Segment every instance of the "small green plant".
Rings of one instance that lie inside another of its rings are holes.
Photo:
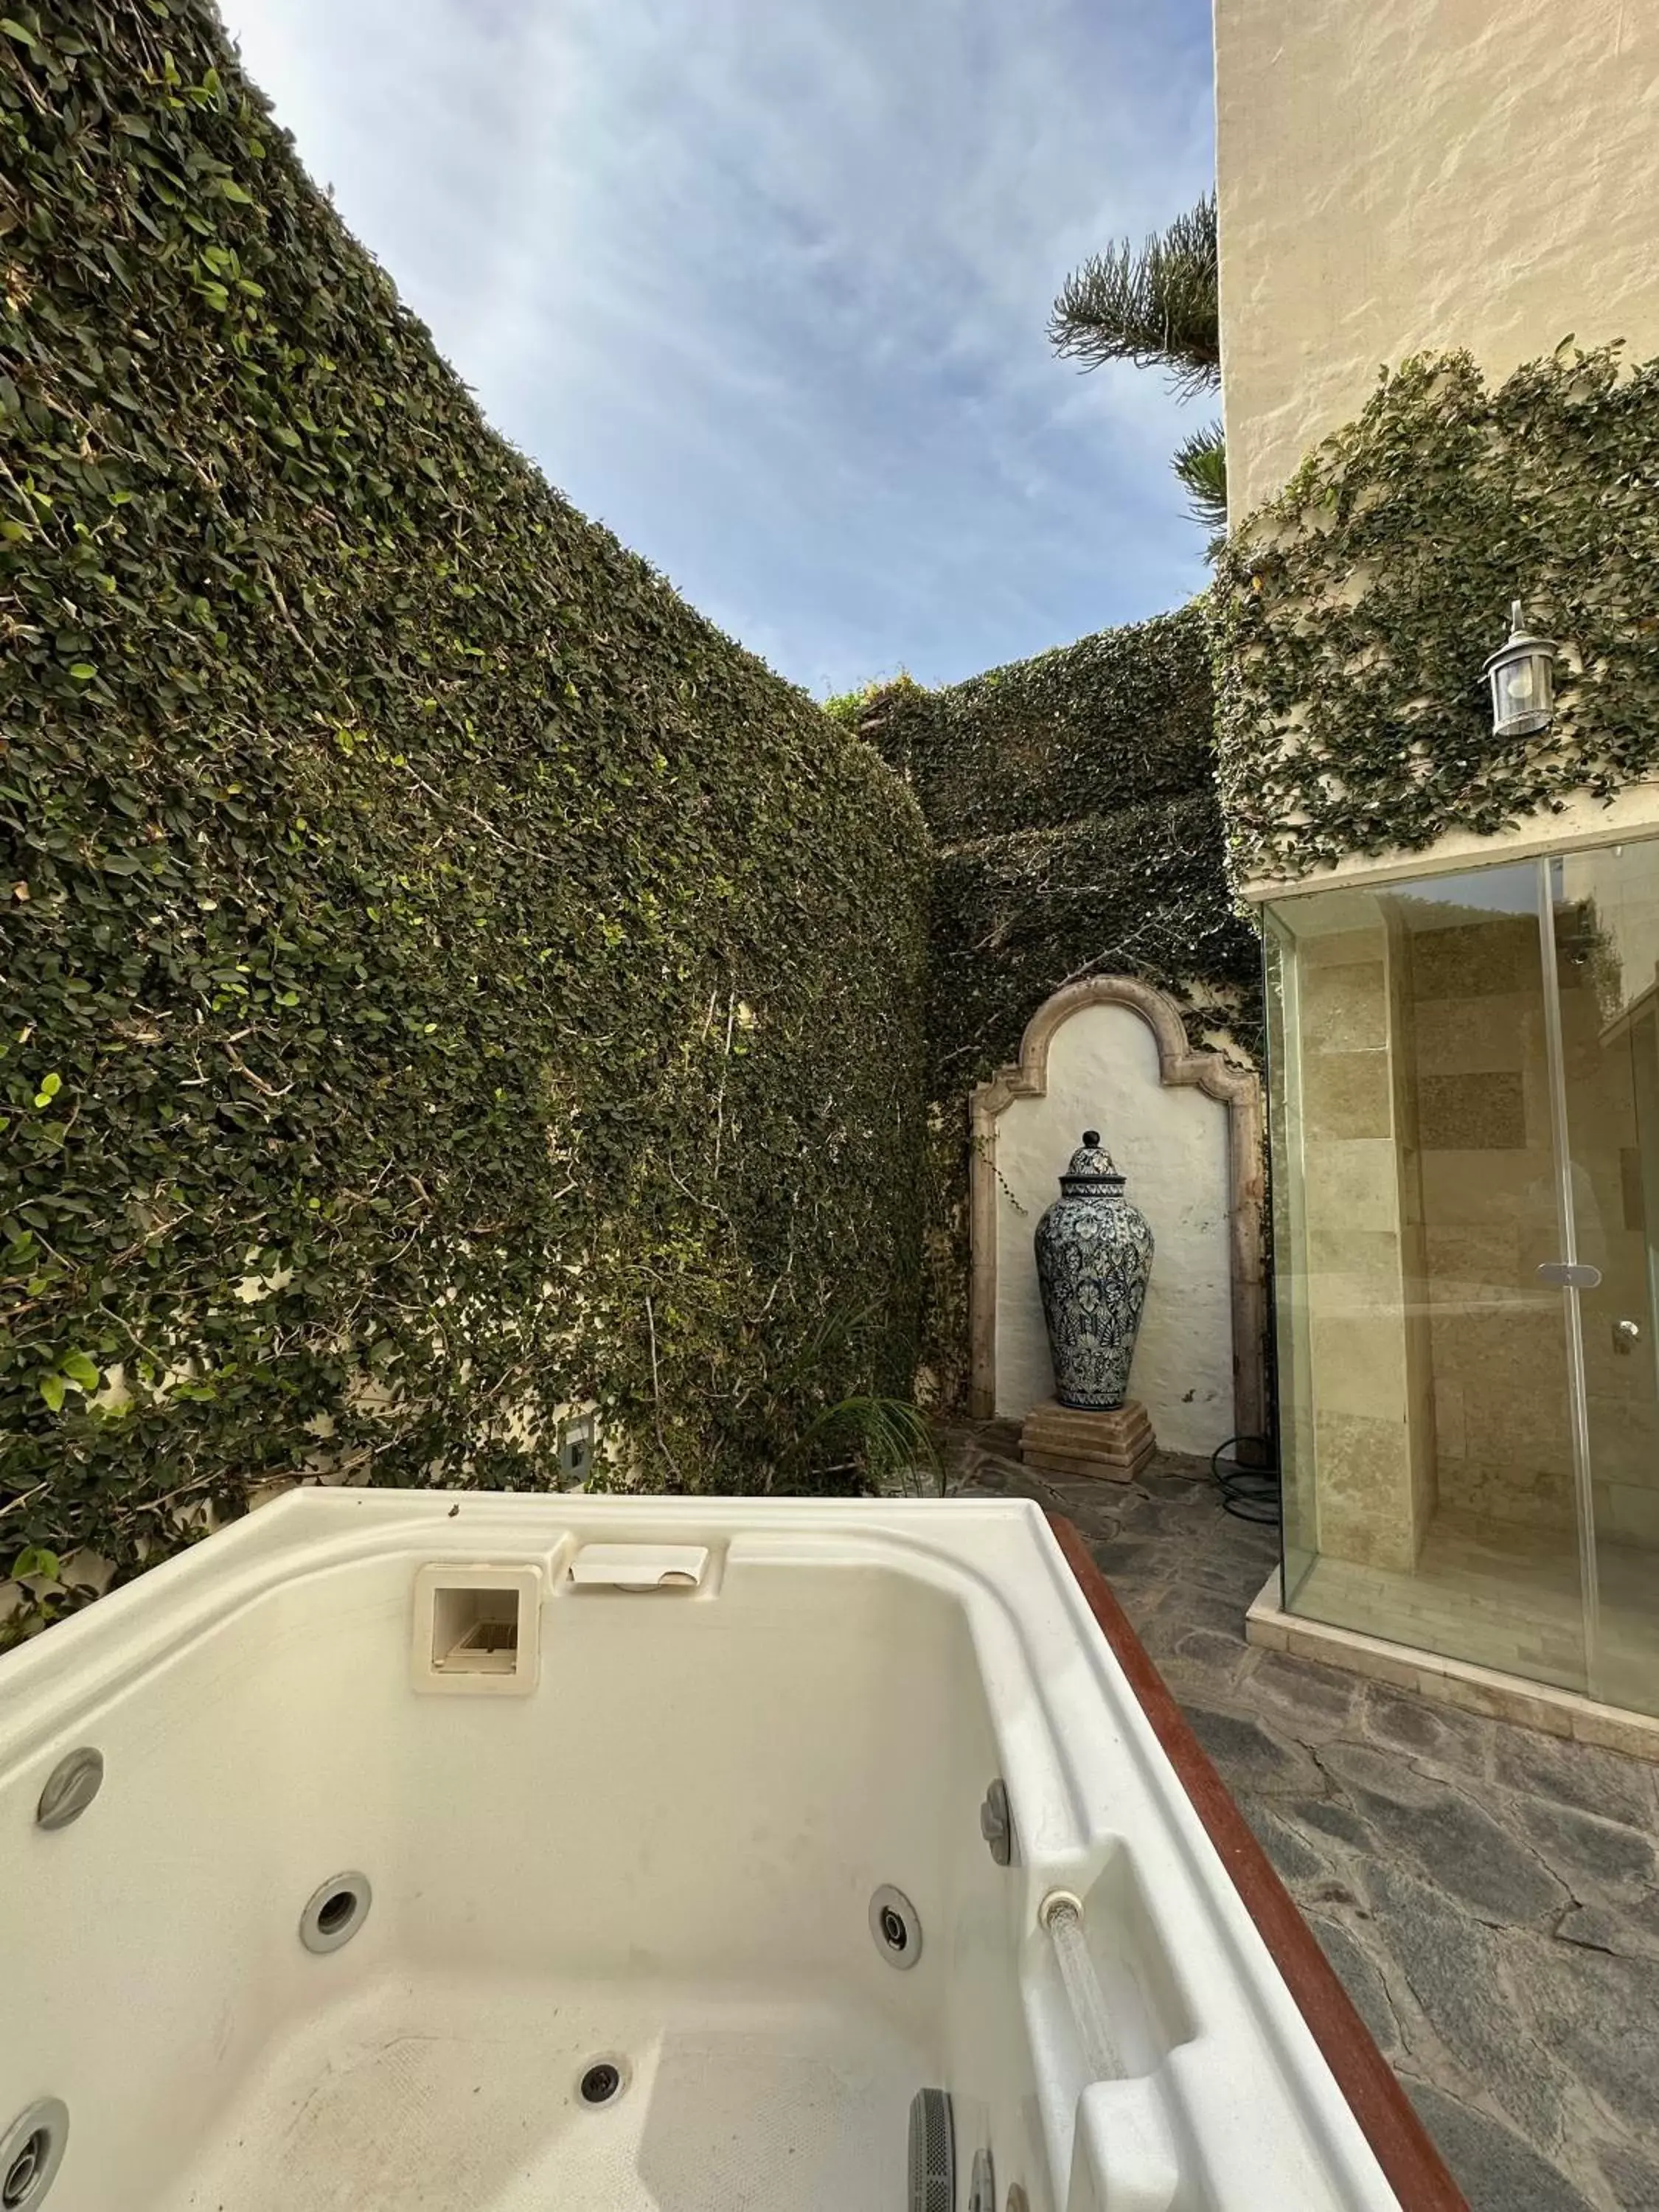
[[[845,726],[855,728],[874,700],[890,692],[921,691],[922,688],[902,666],[893,678],[872,679],[865,684],[825,698],[824,711]]]
[[[854,1395],[824,1408],[806,1426],[784,1462],[811,1468],[819,1479],[856,1473],[871,1490],[884,1495],[939,1496],[943,1491],[943,1472],[937,1446],[926,1416],[910,1401],[874,1395]]]
[[[884,1317],[873,1305],[842,1300],[819,1316],[791,1358],[780,1370],[763,1415],[764,1425],[781,1443],[768,1487],[775,1490],[841,1490],[860,1486],[892,1494],[936,1494],[939,1486],[938,1454],[926,1418],[911,1401],[882,1391],[877,1381],[883,1366]],[[826,1403],[825,1380],[840,1377],[843,1394]]]

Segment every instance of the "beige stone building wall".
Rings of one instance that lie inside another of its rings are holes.
[[[1492,377],[1548,351],[1570,333],[1586,345],[1625,337],[1636,358],[1659,355],[1659,284],[1653,280],[1659,227],[1659,0],[1215,0],[1222,333],[1230,482],[1236,518],[1277,491],[1317,441],[1359,411],[1382,366],[1425,349],[1468,347]]]
[[[1435,1503],[1431,1429],[1423,1421],[1425,1382],[1413,1370],[1411,1266],[1417,1236],[1402,1187],[1403,1152],[1396,1139],[1401,1103],[1388,932],[1380,920],[1304,939],[1299,952],[1295,1042],[1299,1114],[1287,1135],[1297,1155],[1290,1172],[1299,1190],[1301,1239],[1290,1268],[1303,1321],[1288,1416],[1305,1441],[1296,1464],[1317,1480],[1290,1511],[1292,1539],[1340,1560],[1409,1572],[1413,1566]]]
[[[1659,867],[1596,848],[1659,832],[1659,780],[1600,799],[1584,792],[1494,836],[1452,830],[1425,852],[1354,854],[1295,881],[1246,884],[1247,896],[1280,898],[1273,930],[1297,948],[1285,969],[1274,1132],[1288,1589],[1301,1566],[1316,1615],[1455,1651],[1487,1634],[1489,1661],[1570,1681],[1578,1663],[1567,1617],[1545,1632],[1540,1593],[1569,1589],[1586,1522],[1585,1589],[1599,1587],[1601,1693],[1652,1705],[1652,1651],[1644,1642],[1619,1677],[1620,1624],[1652,1619],[1651,1547],[1659,1543]],[[1275,495],[1321,441],[1358,415],[1384,369],[1421,353],[1467,349],[1493,384],[1570,338],[1586,347],[1623,339],[1633,361],[1659,356],[1659,0],[1215,0],[1223,386],[1234,521]],[[1563,1302],[1536,1270],[1564,1252],[1562,1159],[1582,1257],[1602,1272],[1578,1301],[1589,1456],[1580,1495]],[[1553,884],[1563,941],[1547,956],[1523,884],[1451,880],[1477,863],[1562,854]],[[1413,1622],[1415,1598],[1438,1576],[1458,1603]],[[1409,872],[1431,882],[1396,892],[1389,879]],[[1547,1026],[1559,1016],[1560,1054],[1553,1066]]]
[[[1537,1282],[1536,1267],[1561,1252],[1538,924],[1531,915],[1456,921],[1455,907],[1445,926],[1413,931],[1404,951],[1413,1025],[1412,1057],[1401,1073],[1416,1100],[1416,1149],[1411,1159],[1424,1226],[1419,1308],[1428,1318],[1427,1356],[1415,1364],[1431,1386],[1439,1505],[1475,1529],[1498,1523],[1570,1533],[1575,1512],[1565,1343],[1559,1293]]]
[[[1295,1294],[1288,1418],[1297,1439],[1291,1457],[1306,1494],[1294,1498],[1294,1542],[1357,1565],[1411,1573],[1432,1526],[1553,1531],[1571,1540],[1575,1505],[1565,1348],[1559,1293],[1538,1283],[1536,1267],[1560,1252],[1537,922],[1532,915],[1486,914],[1361,891],[1301,911],[1294,1012],[1280,1062],[1296,1079],[1284,1109],[1296,1210],[1280,1270]],[[1566,1024],[1570,1042],[1595,1051],[1593,997],[1577,992]],[[1597,1236],[1601,1265],[1615,1238]],[[1629,1388],[1629,1361],[1611,1379]]]

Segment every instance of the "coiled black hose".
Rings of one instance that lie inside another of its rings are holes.
[[[1211,1454],[1211,1469],[1221,1492],[1224,1510],[1239,1519],[1270,1527],[1281,1525],[1280,1474],[1268,1438],[1240,1435],[1231,1437]],[[1249,1464],[1240,1459],[1234,1447],[1252,1447],[1259,1455],[1259,1463]]]

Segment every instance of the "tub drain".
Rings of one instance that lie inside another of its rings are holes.
[[[311,1952],[323,1954],[339,1948],[356,1933],[368,1912],[373,1893],[367,1875],[354,1871],[337,1875],[314,1892],[302,1911],[299,1931],[301,1942]]]
[[[589,2066],[580,2079],[580,2095],[586,2104],[595,2106],[605,2105],[614,2100],[623,2087],[623,2075],[619,2066],[611,2061],[600,2061]]]
[[[0,2140],[0,2207],[6,2212],[33,2212],[44,2201],[61,2164],[68,2134],[68,2109],[57,2099],[38,2100],[16,2118]]]

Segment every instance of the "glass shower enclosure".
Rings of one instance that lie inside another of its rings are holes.
[[[1293,1613],[1576,1691],[1626,1709],[1659,1713],[1659,840],[1284,896],[1265,909],[1284,1528],[1284,1606]]]

